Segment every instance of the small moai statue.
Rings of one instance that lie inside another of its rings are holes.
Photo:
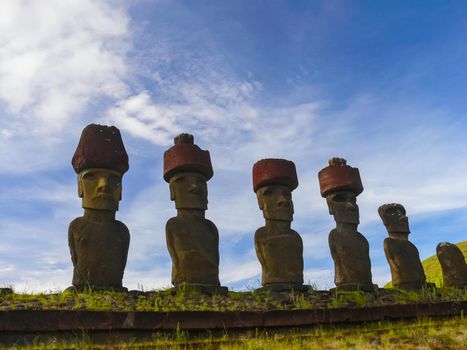
[[[326,199],[329,210],[329,214],[334,216],[336,228],[331,231],[328,239],[332,257],[334,261],[335,279],[337,290],[351,290],[374,291],[377,286],[372,283],[371,264],[369,253],[369,244],[367,240],[357,229],[359,222],[359,209],[355,199],[362,192],[363,188],[358,168],[348,166],[345,159],[339,158],[333,158],[329,160],[329,165],[318,173],[321,195]]]
[[[228,291],[226,287],[221,287],[219,280],[219,236],[218,231],[214,223],[204,217],[208,201],[207,182],[213,175],[213,170],[210,158],[209,151],[201,150],[194,142],[193,134],[180,134],[174,138],[174,145],[164,153],[164,180],[169,183],[171,201],[175,201],[175,206],[177,210],[177,216],[169,219],[166,225],[166,237],[168,250],[172,259],[172,284],[176,287],[188,286],[193,287],[207,294],[224,294]]]
[[[84,215],[73,220],[69,226],[68,239],[72,262],[74,267],[72,285],[71,290],[81,291],[87,288],[102,290],[108,289],[118,291],[127,291],[122,285],[122,280],[126,264],[130,238],[129,230],[123,223],[115,219],[122,193],[122,176],[129,169],[128,158],[119,130],[113,126],[90,124],[84,128],[77,148],[72,160],[72,165],[78,176],[78,193],[82,200]]]
[[[405,208],[401,204],[393,203],[383,205],[378,208],[378,212],[387,230],[389,236],[384,241],[384,251],[391,270],[392,280],[392,284],[394,288],[404,289],[409,290],[420,289],[426,285],[427,287],[425,274],[420,260],[419,253],[415,245],[408,240],[408,236],[410,232],[408,219]]]
[[[307,291],[309,286],[303,284],[303,243],[299,234],[290,228],[293,218],[294,208],[292,200],[292,191],[299,185],[294,162],[283,159],[264,159],[255,163],[253,167],[253,188],[257,196],[258,204],[263,213],[265,225],[257,230],[254,237],[256,253],[262,267],[262,287],[258,290],[267,290],[278,292],[291,290],[298,291]]]
[[[457,245],[446,242],[442,242],[437,245],[436,249],[437,257],[441,265],[443,277],[443,287],[467,288],[467,266],[464,255]]]

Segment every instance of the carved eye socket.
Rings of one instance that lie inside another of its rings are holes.
[[[111,175],[108,179],[108,182],[110,186],[114,186],[116,187],[120,185],[121,181],[119,177],[115,175]]]
[[[333,201],[338,202],[342,202],[346,201],[347,198],[346,197],[344,194],[337,194],[333,197]]]
[[[91,173],[87,173],[85,174],[84,174],[82,178],[84,179],[82,180],[88,181],[92,181],[96,180],[96,178],[95,174]]]
[[[176,183],[181,183],[185,182],[185,178],[184,176],[180,176],[178,177],[173,181]]]

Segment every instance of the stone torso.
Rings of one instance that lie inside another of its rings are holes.
[[[329,245],[331,250],[331,254],[334,261],[335,273],[335,283],[337,287],[348,285],[372,286],[371,265],[369,254],[369,245],[367,240],[360,232],[340,232],[335,229],[329,233]]]
[[[463,288],[467,287],[467,266],[464,255],[460,249],[453,244],[447,243],[440,243],[437,248],[437,256],[442,269],[443,279],[443,287],[452,287]]]
[[[93,286],[98,287],[113,287],[118,288],[122,287],[122,280],[126,263],[130,237],[127,227],[122,223],[116,220],[95,221],[85,217],[78,217],[71,222],[69,228],[69,245],[74,267],[73,280],[73,285],[79,287]]]
[[[266,227],[262,227],[257,230],[255,234],[255,246],[257,255],[262,267],[262,286],[274,283],[303,284],[303,245],[302,240],[298,233],[292,230],[280,233],[270,233]]]
[[[172,259],[172,282],[176,287],[182,283],[219,286],[219,254],[218,250],[219,238],[216,226],[209,220],[202,218],[187,218],[173,217],[166,223],[166,236],[168,249]]]
[[[424,284],[426,279],[417,248],[410,241],[397,239],[388,237],[384,241],[384,250],[391,270],[392,282],[395,287],[404,287],[405,285],[410,286],[419,287]]]

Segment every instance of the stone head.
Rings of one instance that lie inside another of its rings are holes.
[[[292,221],[294,210],[292,198],[292,192],[290,188],[284,185],[267,185],[258,189],[256,192],[259,207],[263,212],[264,218],[269,220]]]
[[[390,233],[409,234],[410,232],[408,219],[405,208],[401,204],[393,203],[383,205],[378,208],[378,212],[389,234]]]
[[[88,209],[94,209],[114,211],[118,210],[119,204],[122,194],[122,176],[129,169],[128,160],[128,156],[124,147],[120,132],[116,127],[94,124],[90,124],[83,129],[80,140],[72,160],[72,165],[75,171],[78,175],[78,194],[82,199],[82,207]]]
[[[292,221],[294,210],[292,199],[292,192],[298,185],[298,180],[294,163],[284,159],[264,159],[255,163],[253,167],[253,189],[256,193],[259,207],[263,212],[264,218],[268,220]]]
[[[326,199],[330,215],[333,215],[336,222],[343,223],[359,224],[359,208],[356,202],[357,196],[353,191],[345,190],[341,190],[327,194]]]
[[[171,177],[169,181],[170,195],[171,200],[174,201],[177,209],[199,209],[206,210],[208,201],[207,181],[204,175],[196,172],[181,172]]]
[[[210,158],[209,152],[205,150],[201,150],[200,147],[194,144],[194,137],[190,134],[183,133],[178,135],[174,138],[174,145],[164,152],[164,180],[169,183],[170,193],[171,200],[175,201],[176,209],[191,209],[206,210],[208,201],[207,181],[213,176],[213,170]]]
[[[358,224],[359,222],[359,209],[356,200],[357,196],[363,191],[363,187],[358,169],[348,166],[345,159],[335,157],[329,160],[329,165],[321,170],[318,174],[320,189],[322,197],[326,198],[327,203],[330,214],[334,216],[336,222]]]
[[[82,200],[82,207],[88,209],[94,209],[116,211],[118,210],[122,192],[122,176],[118,171],[102,168],[90,168],[79,173],[78,178],[78,193]]]

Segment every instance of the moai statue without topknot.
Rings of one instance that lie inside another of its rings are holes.
[[[207,182],[213,175],[209,152],[201,149],[194,142],[193,136],[189,134],[181,134],[174,138],[174,145],[164,153],[164,179],[169,183],[171,200],[176,202],[177,216],[169,219],[166,225],[166,235],[167,245],[172,261],[172,282],[175,287],[187,286],[194,287],[207,294],[222,294],[227,292],[227,287],[220,287],[219,276],[219,236],[218,231],[214,223],[204,217],[208,201]]]
[[[284,159],[263,159],[253,165],[253,188],[256,193],[259,207],[262,211],[266,224],[255,232],[255,243],[256,253],[262,267],[262,286],[261,290],[265,289],[278,292],[287,290],[306,291],[309,287],[303,284],[303,245],[302,240],[298,233],[291,229],[294,210],[292,199],[292,192],[298,185],[298,180],[294,163]]]
[[[392,203],[383,205],[378,208],[378,212],[386,228],[389,235],[384,241],[384,249],[387,260],[390,266],[393,287],[403,289],[420,289],[426,285],[426,279],[417,248],[407,239],[410,232],[409,227],[408,219],[405,208],[400,204]]]
[[[467,265],[463,254],[459,247],[454,244],[443,242],[438,244],[436,248],[437,257],[441,265],[443,277],[443,287],[467,288]]]
[[[359,222],[359,209],[355,199],[363,190],[358,168],[348,166],[345,159],[339,158],[332,158],[329,162],[329,166],[321,170],[318,175],[321,194],[326,199],[329,210],[329,214],[334,216],[336,227],[329,233],[329,244],[334,264],[335,276],[334,280],[338,290],[354,290],[373,291],[377,286],[372,284],[371,265],[369,254],[369,244],[367,240],[357,229]]]
[[[82,200],[84,215],[73,220],[69,225],[68,238],[72,262],[74,267],[72,288],[79,291],[86,288],[97,289],[110,289],[118,291],[127,290],[121,286],[127,259],[130,237],[128,228],[121,222],[115,219],[115,214],[118,209],[122,191],[122,176],[128,169],[128,159],[119,130],[113,126],[90,124],[83,131],[77,148],[72,160],[73,167],[78,176],[78,193]]]

